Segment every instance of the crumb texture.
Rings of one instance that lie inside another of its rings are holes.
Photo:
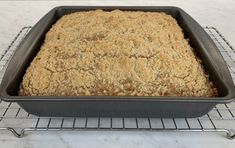
[[[19,89],[19,95],[24,96],[70,96],[93,95],[105,95],[118,96],[122,95],[133,96],[204,96],[208,97],[217,96],[217,91],[213,84],[205,73],[200,61],[195,55],[186,38],[185,40],[182,30],[173,17],[164,13],[150,12],[142,12],[138,11],[134,12],[115,10],[110,12],[106,12],[101,10],[93,10],[95,11],[78,12],[63,16],[52,27],[46,35],[44,42],[39,52],[30,65],[25,74]]]

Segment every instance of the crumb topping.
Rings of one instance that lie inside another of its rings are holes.
[[[19,90],[19,95],[24,96],[70,96],[93,95],[105,95],[118,96],[122,95],[133,96],[204,96],[208,97],[217,96],[217,90],[204,71],[200,61],[195,55],[177,22],[173,17],[164,13],[135,11],[135,12],[115,10],[110,12],[106,12],[101,10],[93,10],[95,11],[79,12],[66,15],[59,19],[52,27],[46,35],[44,42],[39,52],[30,65],[25,74]]]

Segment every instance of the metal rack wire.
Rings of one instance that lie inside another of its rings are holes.
[[[121,130],[125,131],[134,130],[160,131],[164,131],[203,132],[224,132],[227,134],[227,138],[231,139],[235,138],[235,102],[228,104],[220,104],[213,108],[209,113],[202,117],[196,118],[103,118],[99,117],[95,118],[85,117],[75,117],[71,118],[65,117],[40,117],[29,114],[25,111],[16,103],[11,103],[0,101],[0,130],[8,130],[12,132],[16,137],[22,137],[26,132],[31,131],[65,131],[74,130]],[[205,30],[210,36],[218,47],[225,60],[230,71],[234,81],[235,81],[235,52],[233,48],[219,32],[216,28],[212,27],[204,27]],[[18,34],[9,46],[5,51],[3,55],[0,56],[0,82],[1,80],[8,62],[14,52],[16,48],[31,28],[32,27],[24,27]]]

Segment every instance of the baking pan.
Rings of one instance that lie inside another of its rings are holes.
[[[196,117],[204,115],[214,107],[217,103],[227,103],[233,100],[235,96],[235,90],[232,78],[225,63],[216,46],[210,38],[196,21],[180,8],[174,7],[159,7],[155,6],[147,7],[109,6],[111,7],[97,6],[61,6],[53,9],[49,12],[35,25],[17,48],[17,49],[9,64],[0,87],[1,98],[6,101],[12,102],[16,102],[29,113],[41,116],[94,116],[129,117]],[[213,81],[218,90],[219,96],[217,97],[172,97],[165,96],[147,97],[125,96],[51,96],[18,96],[18,89],[27,68],[39,50],[46,33],[57,20],[62,16],[69,13],[80,11],[85,11],[94,10],[97,9],[102,9],[108,11],[116,9],[132,11],[141,11],[164,12],[174,17],[182,28],[186,37],[190,39],[190,43],[198,57],[202,60],[202,64],[209,75],[210,80]]]

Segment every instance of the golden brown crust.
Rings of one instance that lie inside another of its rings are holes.
[[[80,12],[69,14],[64,16],[56,22],[47,34],[44,43],[39,52],[27,70],[20,87],[19,95],[33,96],[88,95],[120,95],[143,96],[217,96],[217,90],[209,80],[202,67],[198,58],[194,55],[193,51],[188,42],[184,37],[181,29],[174,18],[164,13],[148,12],[132,12],[116,10],[111,12],[107,12],[100,10],[94,11]]]

